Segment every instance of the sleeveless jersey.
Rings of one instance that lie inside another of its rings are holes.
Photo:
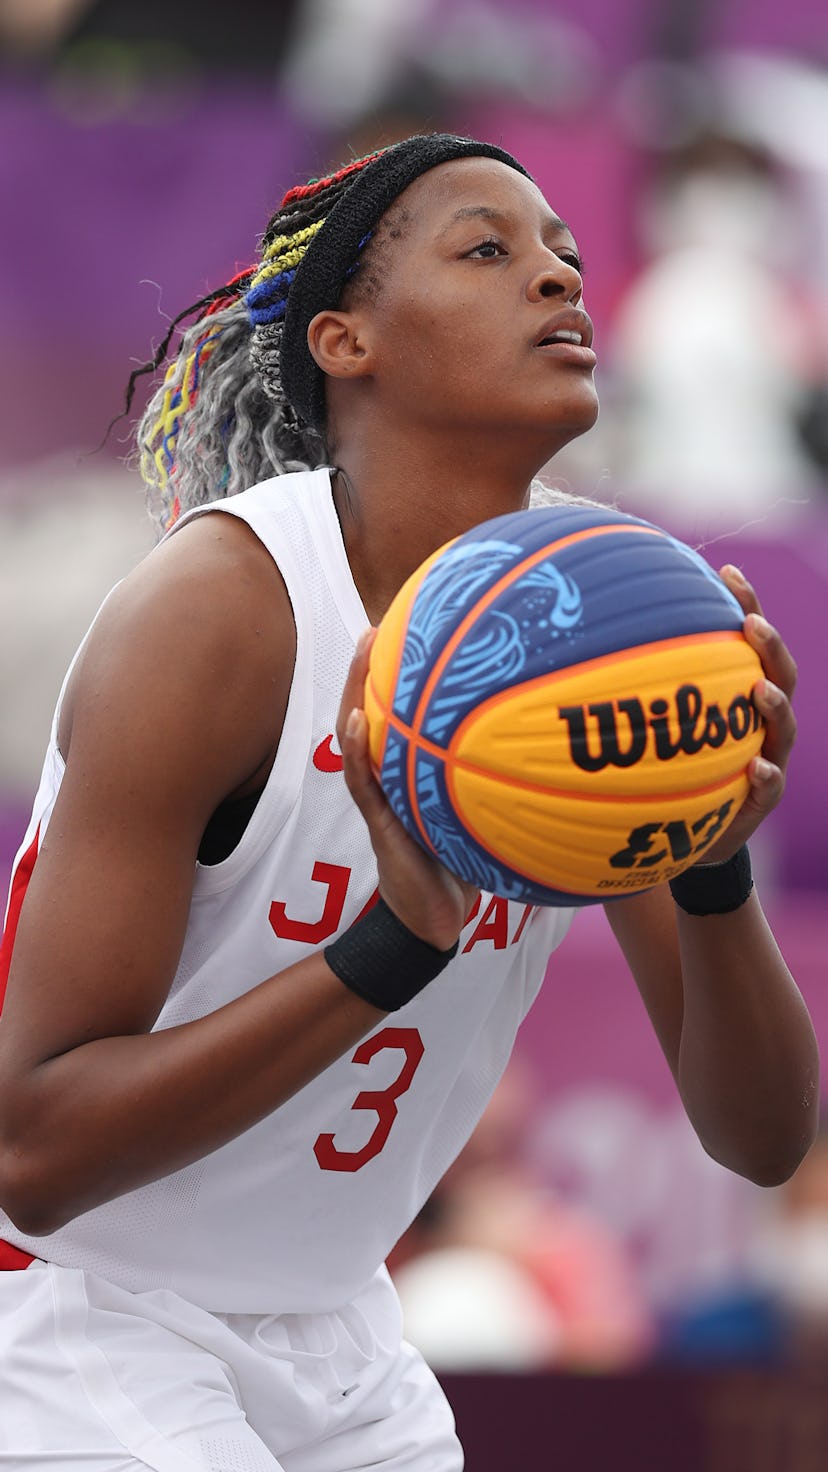
[[[165,1287],[212,1311],[266,1313],[329,1311],[350,1299],[375,1272],[473,1131],[508,1060],[517,1029],[539,988],[550,953],[567,932],[573,911],[535,908],[483,894],[463,929],[457,956],[435,981],[264,1120],[194,1164],[91,1210],[46,1237],[24,1236],[0,1211],[0,1238],[29,1253],[69,1267],[84,1267],[132,1291]],[[349,569],[326,469],[281,476],[191,514],[220,512],[244,518],[271,554],[286,584],[296,623],[296,663],[281,742],[266,786],[236,849],[215,866],[196,865],[190,915],[178,971],[155,1028],[171,1027],[211,1012],[330,941],[355,921],[374,896],[378,875],[366,827],[346,788],[333,732],[341,691],[357,639],[368,621]],[[16,919],[62,777],[56,715],[29,831],[15,866],[4,949],[11,947]]]

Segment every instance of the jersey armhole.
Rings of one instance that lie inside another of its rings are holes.
[[[250,528],[272,560],[283,581],[292,610],[296,639],[295,661],[281,737],[271,769],[249,821],[236,846],[226,858],[215,864],[196,863],[193,897],[215,893],[236,883],[260,858],[280,832],[300,798],[310,745],[313,678],[313,653],[308,631],[312,626],[310,615],[304,604],[299,580],[291,575],[289,549],[284,564],[260,534],[255,524],[237,510],[232,498],[191,509],[166,535],[174,535],[180,527],[200,516],[217,513],[234,516]]]

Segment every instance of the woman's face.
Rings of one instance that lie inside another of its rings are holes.
[[[374,352],[374,384],[382,409],[415,424],[477,434],[518,432],[549,440],[549,454],[594,424],[598,407],[593,375],[592,324],[583,308],[580,263],[574,238],[532,182],[504,164],[481,157],[448,162],[426,173],[405,190],[378,230],[376,270],[366,263],[376,289],[365,309]]]

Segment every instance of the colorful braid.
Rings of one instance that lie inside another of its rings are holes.
[[[222,317],[228,308],[243,303],[248,335],[247,352],[256,373],[256,389],[279,406],[275,432],[285,447],[277,456],[271,448],[263,468],[263,475],[292,466],[322,463],[323,449],[318,435],[304,436],[282,393],[278,371],[281,323],[296,270],[335,202],[357,172],[379,155],[373,154],[348,164],[339,172],[290,189],[270,222],[263,238],[259,265],[238,273],[229,283],[212,292],[175,318],[153,359],[132,373],[125,402],[128,411],[137,377],[160,366],[176,327],[186,318],[201,313],[184,338],[139,426],[140,468],[153,503],[153,515],[162,531],[170,528],[184,509],[200,501],[245,488],[228,460],[210,482],[207,495],[181,482],[191,478],[199,452],[197,438],[203,437],[209,426],[198,424],[197,408],[206,364],[212,357],[218,362],[225,326],[206,322],[215,315]],[[236,431],[236,414],[223,412],[221,436],[229,451]],[[239,312],[231,314],[238,329]],[[261,430],[260,444],[270,437]],[[251,430],[245,418],[244,431]]]
[[[200,338],[194,349],[182,363],[177,360],[170,364],[165,375],[161,410],[150,430],[150,444],[155,446],[155,450],[145,449],[144,455],[152,454],[159,488],[163,489],[168,485],[173,475],[175,464],[175,448],[183,417],[195,403],[203,364],[214,351],[221,331],[209,333]],[[175,513],[167,525],[171,525],[181,508],[173,506]],[[144,462],[144,472],[149,472]]]
[[[387,150],[381,149],[353,161],[333,174],[320,178],[313,178],[304,185],[295,186],[286,193],[282,202],[282,210],[297,201],[305,201],[334,185],[350,179],[354,174],[360,171],[369,163],[380,156]]]
[[[336,201],[364,168],[381,156],[382,150],[353,161],[335,173],[292,188],[285,194],[279,210],[270,221],[262,243],[261,264],[250,281],[244,298],[252,330],[251,353],[266,393],[279,402],[284,401],[279,365],[281,350],[281,329],[295,275],[309,247],[320,231]],[[370,231],[361,243],[365,244],[370,237]]]

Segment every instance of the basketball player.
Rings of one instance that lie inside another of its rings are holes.
[[[63,686],[33,817],[15,868],[3,953],[9,979],[0,1029],[0,1350],[0,1466],[17,1471],[279,1472],[453,1472],[463,1464],[450,1412],[430,1372],[402,1339],[398,1304],[382,1261],[477,1123],[571,913],[479,897],[425,855],[402,831],[370,774],[361,699],[371,632],[406,576],[438,545],[487,517],[526,506],[535,472],[596,418],[591,336],[575,240],[519,164],[496,147],[442,135],[412,139],[290,193],[268,226],[258,264],[201,301],[139,430],[144,470],[164,540],[108,597]],[[794,735],[792,658],[734,571],[727,574],[766,672],[754,693],[768,730],[745,804],[701,870],[607,910],[705,1148],[729,1168],[766,1184],[788,1177],[815,1132],[818,1064],[809,1018],[752,890],[745,840],[779,799]]]

